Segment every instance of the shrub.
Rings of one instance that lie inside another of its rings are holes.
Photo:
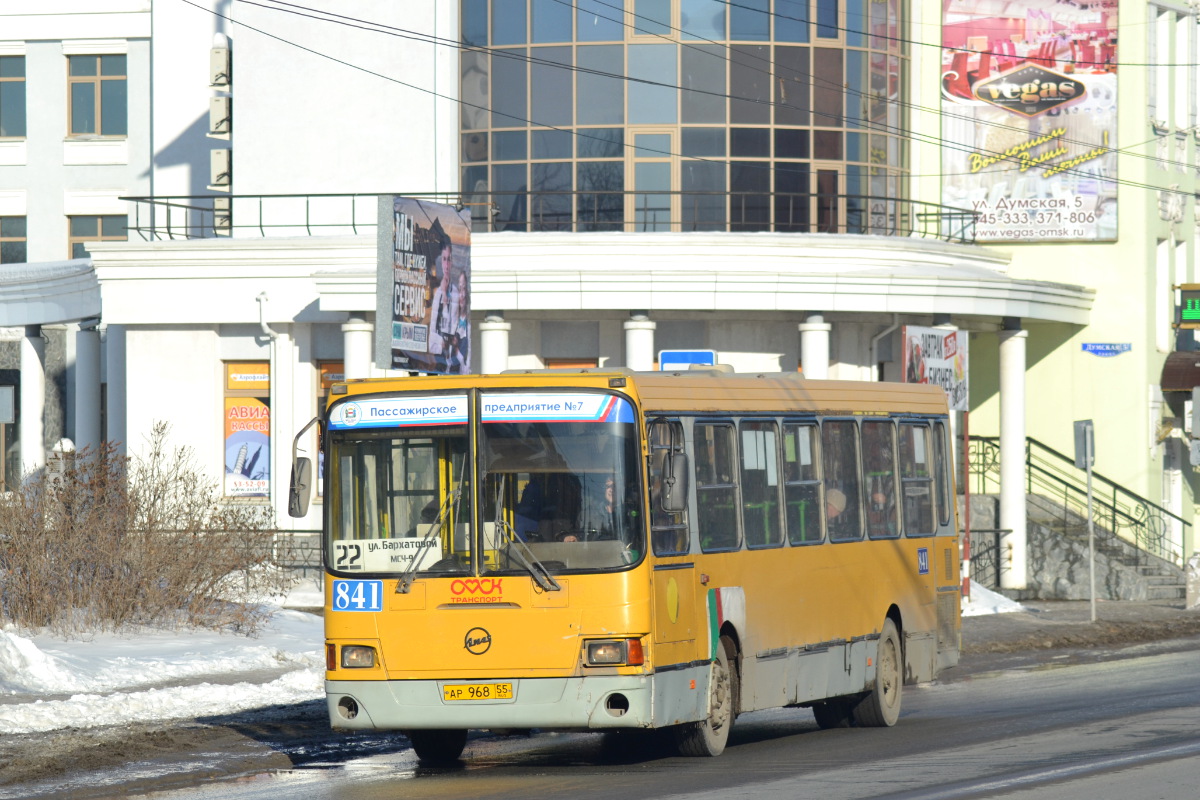
[[[142,625],[229,628],[252,634],[270,613],[257,599],[286,591],[294,577],[282,566],[288,562],[284,541],[276,532],[271,509],[264,504],[226,500],[213,480],[199,468],[189,448],[168,448],[168,425],[159,422],[152,430],[145,455],[131,458],[120,455],[112,443],[66,456],[57,470],[48,469],[27,480],[0,503],[0,620],[26,629],[47,628],[63,636]]]

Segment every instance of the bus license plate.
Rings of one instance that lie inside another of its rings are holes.
[[[443,696],[445,701],[477,700],[508,700],[513,698],[512,683],[492,683],[490,684],[460,684],[443,686]]]

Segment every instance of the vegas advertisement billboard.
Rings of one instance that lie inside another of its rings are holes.
[[[1066,241],[1111,241],[1116,240],[1117,0],[1072,3],[1061,0],[1013,0],[1002,5],[986,0],[948,0],[943,11],[941,77],[943,156],[943,203],[977,212],[976,239],[981,242]]]

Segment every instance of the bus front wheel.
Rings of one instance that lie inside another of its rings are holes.
[[[443,730],[413,730],[406,732],[420,763],[430,765],[449,764],[457,761],[464,749],[467,737],[467,729],[447,729]]]
[[[708,715],[705,720],[682,725],[677,728],[677,744],[680,754],[685,756],[712,757],[720,755],[725,748],[735,715],[736,693],[736,677],[732,665],[736,651],[732,641],[727,637],[721,637],[711,669],[709,690],[710,694]]]
[[[889,618],[885,621],[878,643],[876,658],[876,674],[873,688],[854,709],[854,718],[857,725],[863,727],[891,727],[897,722],[900,713],[903,679],[903,653],[899,635],[893,620]]]

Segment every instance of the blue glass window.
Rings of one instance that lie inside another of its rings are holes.
[[[768,0],[738,0],[737,4],[731,3],[729,7],[730,40],[765,41],[769,39],[769,28],[770,20]]]
[[[629,101],[628,121],[633,124],[657,124],[677,122],[678,90],[674,88],[677,83],[676,45],[670,44],[657,45],[647,44],[643,45],[629,45],[628,50],[629,76]],[[639,81],[649,81],[654,83],[644,83]]]
[[[623,41],[625,32],[623,7],[624,3],[619,0],[576,0],[577,14],[576,20],[577,28],[576,41],[586,42],[605,41]]]
[[[725,39],[725,3],[720,0],[681,0],[680,7],[682,38],[686,40],[697,40],[720,41]]]
[[[526,15],[525,0],[492,0],[493,13],[492,18],[492,45],[497,46],[526,44]]]
[[[532,0],[531,14],[532,18],[532,42],[537,43],[564,43],[572,41],[572,22],[571,5],[557,0]]]

